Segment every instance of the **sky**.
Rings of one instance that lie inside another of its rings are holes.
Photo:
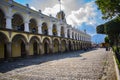
[[[96,33],[96,26],[97,26],[104,23],[106,22],[101,18],[102,16],[101,12],[98,9],[97,5],[95,4],[95,0],[60,0],[61,2],[61,10],[63,10],[65,12],[66,18],[67,23],[80,30],[84,31],[86,28],[86,32],[92,36],[92,42],[97,43],[105,42],[104,41],[104,39],[105,35],[99,34]],[[14,1],[19,3],[23,5],[29,4],[30,8],[36,10],[36,11],[41,10],[43,14],[50,15],[50,14],[55,17],[56,17],[57,12],[61,11],[60,10],[60,7],[59,0],[14,0]]]

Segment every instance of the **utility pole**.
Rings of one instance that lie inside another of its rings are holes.
[[[58,0],[60,5],[60,12],[61,10],[61,0]]]

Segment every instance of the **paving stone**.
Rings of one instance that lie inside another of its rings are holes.
[[[102,80],[104,75],[104,72],[107,76],[108,77],[104,79],[107,80],[115,80],[115,78],[112,78],[115,76],[114,71],[114,68],[112,67],[114,64],[112,57],[112,55],[110,52],[106,52],[105,49],[99,49],[90,51],[87,52],[79,51],[72,53],[74,52],[70,52],[65,54],[60,54],[50,55],[39,57],[32,58],[28,59],[19,60],[14,62],[6,63],[4,63],[0,64],[0,72],[4,72],[0,74],[0,80],[36,80]],[[7,77],[5,78],[1,77],[1,75]],[[105,62],[109,61],[108,62],[108,63]],[[111,71],[112,69],[113,71]]]

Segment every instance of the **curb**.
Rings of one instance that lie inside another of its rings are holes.
[[[115,68],[117,80],[120,80],[119,71],[115,58],[115,56],[113,56],[114,64],[115,64]]]

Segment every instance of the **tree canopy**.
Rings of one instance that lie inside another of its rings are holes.
[[[118,19],[116,19],[118,18],[114,19],[106,23],[105,24],[105,30],[106,34],[119,34],[120,32],[120,23]]]
[[[120,16],[120,0],[97,0],[94,2],[98,5],[98,9],[100,9],[103,15],[103,17],[101,18],[106,19],[110,19],[117,16]]]
[[[96,31],[97,29],[97,33],[104,34],[115,34],[115,35],[120,33],[120,23],[118,18],[116,18],[112,20],[107,22],[104,24],[97,26]]]

